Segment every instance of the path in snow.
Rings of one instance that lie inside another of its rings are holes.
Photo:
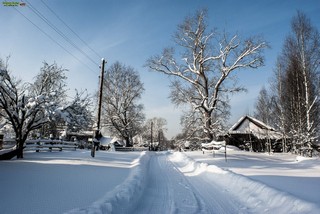
[[[144,190],[138,204],[136,205],[135,210],[128,208],[134,213],[241,213],[237,205],[238,203],[231,199],[227,191],[222,191],[210,183],[204,180],[204,178],[196,176],[192,177],[188,177],[179,171],[178,166],[171,162],[168,155],[164,153],[152,153],[147,168],[147,179]]]
[[[195,160],[180,152],[98,152],[95,158],[90,158],[90,151],[83,150],[68,152],[27,152],[24,159],[5,161],[0,162],[0,187],[2,195],[7,196],[0,199],[0,213],[8,214],[17,213],[51,213],[85,214],[92,213],[98,214],[113,213],[168,213],[172,214],[181,213],[306,213],[320,213],[320,208],[317,204],[308,202],[307,198],[297,197],[289,191],[282,191],[268,183],[264,184],[268,177],[259,180],[250,177],[251,174],[245,176],[231,171],[241,166],[248,173],[257,173],[256,161],[259,161],[260,176],[270,175],[264,174],[270,170],[277,172],[281,169],[286,174],[299,175],[306,170],[310,172],[309,176],[318,178],[318,161],[304,161],[290,164],[286,163],[286,170],[282,167],[275,167],[268,156],[266,161],[261,162],[261,154],[250,154],[250,157],[244,157],[241,163],[237,154],[234,158],[239,159],[229,162],[224,168],[217,158],[207,157],[202,154]],[[304,180],[302,175],[297,186]],[[314,186],[316,192],[318,181]],[[285,183],[281,184],[288,187]]]

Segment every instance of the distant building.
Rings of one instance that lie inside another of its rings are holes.
[[[93,131],[83,131],[81,132],[66,132],[65,136],[66,138],[66,140],[71,141],[75,141],[73,140],[88,142],[93,138]]]
[[[241,149],[250,151],[261,152],[273,151],[276,152],[282,152],[284,147],[284,135],[280,132],[276,130],[272,127],[252,117],[248,116],[245,116],[240,118],[238,122],[235,123],[229,130],[225,137],[228,145],[233,145],[238,147]]]

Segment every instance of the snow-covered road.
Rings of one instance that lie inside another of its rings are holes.
[[[152,153],[147,168],[147,181],[142,196],[141,201],[133,212],[134,213],[226,213],[225,210],[229,213],[238,213],[238,207],[231,200],[226,200],[230,195],[226,192],[220,190],[208,182],[198,177],[186,177],[169,158],[168,154],[162,153]]]
[[[129,211],[124,213],[319,213],[319,207],[313,204],[272,188],[264,184],[223,169],[216,166],[194,161],[188,157],[183,153],[148,153],[150,159],[145,167],[145,175],[146,179],[144,185],[140,194],[139,203],[129,205],[125,210]]]
[[[184,153],[182,152],[98,152],[95,158],[91,158],[90,151],[82,150],[70,152],[27,152],[23,160],[0,161],[0,188],[2,196],[0,202],[0,213],[7,214],[25,213],[30,214],[44,213],[55,214],[66,213],[70,214],[139,213],[164,213],[168,214],[213,213],[320,213],[320,208],[316,199],[309,200],[319,195],[319,159],[292,161],[292,155],[282,155],[267,156],[263,154],[242,152],[229,153],[229,163],[224,162],[218,153],[215,157],[197,152]],[[305,188],[312,177],[313,183],[307,197],[295,191],[291,191],[292,181],[288,183],[280,179],[281,185],[274,185],[274,178],[271,182],[267,179],[272,175],[276,176],[285,173],[289,180],[299,175],[299,180],[294,184],[300,188]],[[276,163],[283,165],[275,167]]]

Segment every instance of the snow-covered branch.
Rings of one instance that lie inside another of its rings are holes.
[[[182,49],[181,61],[176,60],[176,54],[174,48],[167,48],[163,50],[162,54],[149,58],[146,65],[151,70],[159,72],[174,77],[171,88],[171,100],[178,105],[191,104],[194,110],[202,112],[199,116],[203,124],[203,130],[207,135],[211,139],[214,135],[212,126],[215,126],[212,116],[217,109],[217,106],[228,102],[225,98],[224,94],[237,92],[243,90],[243,88],[230,83],[230,75],[239,69],[252,68],[257,68],[263,65],[264,61],[262,54],[264,49],[267,47],[267,43],[258,39],[250,38],[243,41],[236,35],[230,38],[225,33],[221,39],[216,31],[208,31],[206,22],[207,16],[206,11],[199,11],[193,16],[187,17],[183,23],[179,25],[174,37],[177,47]]]
[[[6,123],[11,125],[16,135],[17,145],[19,152],[18,157],[23,157],[23,144],[27,138],[30,132],[41,127],[50,121],[58,106],[57,100],[55,100],[52,92],[55,87],[50,87],[49,82],[52,83],[57,82],[57,79],[51,79],[50,75],[43,79],[37,78],[34,84],[29,84],[29,86],[23,85],[8,73],[7,69],[0,60],[0,79],[2,80],[0,84],[0,115],[6,122]],[[41,84],[41,80],[50,81],[45,83]],[[38,88],[42,88],[40,94],[35,92],[39,92]],[[59,99],[63,98],[60,92]],[[42,90],[44,85],[47,90]],[[37,86],[41,85],[41,87]]]

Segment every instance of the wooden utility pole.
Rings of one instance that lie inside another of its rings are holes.
[[[151,149],[149,150],[153,150],[153,121],[151,121],[151,140],[150,147]]]
[[[100,133],[101,113],[102,104],[103,88],[104,75],[104,71],[105,63],[106,63],[104,58],[102,58],[102,62],[100,67],[101,67],[100,84],[99,94],[98,105],[97,128],[97,129]]]
[[[159,149],[161,145],[160,140],[161,142],[161,136],[160,135],[161,133],[159,129],[158,131],[158,147]]]
[[[101,135],[101,130],[100,132],[101,124],[101,114],[102,102],[103,90],[104,72],[105,63],[106,63],[104,58],[102,58],[101,67],[100,65],[101,71],[99,83],[99,93],[98,104],[97,121],[97,128],[94,132],[94,138],[91,152],[91,156],[94,157],[95,157],[95,151],[97,147],[98,149],[99,143],[98,139]]]

